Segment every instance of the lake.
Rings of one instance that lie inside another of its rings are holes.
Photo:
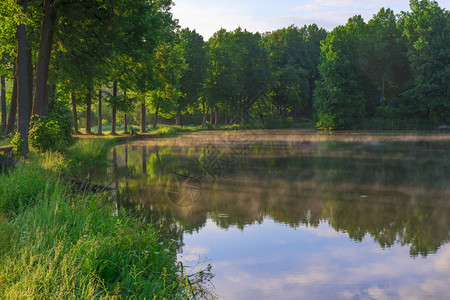
[[[327,134],[301,130],[199,131],[174,138],[141,140],[118,146],[112,152],[112,185],[119,190],[118,207],[127,209],[160,226],[166,236],[178,253],[179,259],[193,275],[203,269],[210,276],[205,284],[221,299],[445,299],[450,292],[450,133],[372,133],[350,132]]]

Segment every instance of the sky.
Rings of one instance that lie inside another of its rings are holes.
[[[182,28],[188,27],[192,30],[194,29],[207,40],[219,29],[224,28],[230,31],[240,27],[249,31],[261,33],[287,27],[293,24],[300,27],[314,23],[323,28],[330,30],[339,25],[344,25],[350,17],[360,14],[366,22],[383,7],[390,8],[396,13],[409,10],[409,0],[292,0],[172,0],[176,4],[172,9],[173,17],[178,20]],[[439,6],[448,10],[450,9],[450,0],[438,0]]]

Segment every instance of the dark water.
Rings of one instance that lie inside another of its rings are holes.
[[[117,147],[113,152],[113,184],[120,189],[120,205],[160,225],[178,250],[180,259],[185,265],[196,266],[193,273],[211,263],[214,276],[211,282],[217,295],[226,299],[448,299],[450,292],[450,135],[437,133],[415,134],[372,134],[350,133],[327,135],[295,130],[265,131],[199,132],[171,139],[142,141]]]

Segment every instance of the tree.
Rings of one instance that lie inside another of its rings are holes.
[[[315,90],[314,101],[314,105],[318,118],[318,128],[325,129],[347,129],[361,122],[365,114],[365,109],[366,99],[364,93],[364,76],[360,73],[358,51],[359,47],[360,37],[363,33],[366,25],[360,16],[355,16],[349,20],[345,26],[338,26],[328,35],[322,46],[321,61],[319,68],[321,79],[318,83]]]
[[[39,50],[36,66],[36,72],[34,96],[33,109],[33,115],[44,116],[48,115],[48,93],[47,88],[50,62],[53,40],[54,27],[56,20],[57,7],[54,0],[42,0],[43,4],[43,14],[41,24]],[[62,8],[65,6],[61,6],[58,8]]]
[[[411,72],[413,79],[412,83],[404,94],[407,99],[407,105],[408,113],[417,118],[435,119],[440,122],[448,122],[450,115],[450,89],[449,85],[450,79],[450,23],[449,12],[439,7],[438,3],[434,1],[422,0],[411,0],[410,3],[411,12],[404,13],[403,33],[408,42],[408,57],[410,64]]]
[[[180,79],[180,89],[181,95],[178,100],[176,125],[181,125],[180,120],[181,114],[186,112],[189,108],[193,109],[196,102],[197,102],[204,87],[204,83],[208,62],[206,54],[206,44],[204,41],[202,36],[197,33],[186,28],[180,31],[179,35],[181,44],[184,49],[184,57],[186,66]]]
[[[292,26],[269,33],[264,38],[265,45],[269,50],[271,61],[271,70],[273,77],[270,94],[272,100],[277,108],[277,112],[279,116],[285,115],[289,112],[292,116],[294,120],[299,119],[307,113],[312,102],[311,94],[314,88],[314,83],[318,76],[317,72],[318,58],[320,51],[320,42],[326,35],[324,29],[320,30],[314,25],[300,29],[292,25]]]
[[[173,117],[177,114],[178,104],[178,100],[181,95],[181,86],[180,81],[187,66],[184,57],[184,47],[175,41],[163,43],[157,49],[154,62],[154,69],[156,84],[157,88],[156,88],[148,93],[148,99],[154,110],[154,119],[153,128],[156,128],[158,117],[161,113],[165,117],[169,118]]]
[[[406,44],[401,36],[402,34],[397,25],[397,18],[392,10],[382,8],[368,23],[366,36],[364,42],[364,53],[366,62],[362,71],[366,74],[369,80],[366,86],[370,90],[366,96],[373,100],[374,106],[380,106],[383,112],[389,99],[389,108],[391,108],[395,97],[404,89],[404,84],[409,77],[407,56],[406,58]]]
[[[17,80],[17,96],[18,118],[17,130],[20,135],[20,137],[23,141],[23,147],[21,151],[23,155],[29,152],[28,140],[29,120],[29,105],[28,72],[32,72],[28,68],[28,60],[26,28],[24,23],[22,23],[17,26],[17,31],[16,35],[17,41],[17,74],[16,72]],[[23,6],[23,11],[26,12],[28,3],[27,0],[23,0],[19,3]]]

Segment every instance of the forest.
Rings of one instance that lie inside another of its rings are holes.
[[[381,130],[400,129],[435,129],[450,122],[450,13],[433,0],[410,0],[410,11],[397,13],[388,8],[383,8],[367,22],[358,14],[329,32],[315,24],[299,27],[295,25],[266,33],[253,33],[241,28],[230,31],[221,28],[207,41],[193,29],[181,28],[171,14],[172,0],[85,0],[2,0],[0,4],[1,133],[5,136],[14,136],[12,143],[20,144],[20,151],[27,154],[30,145],[43,149],[67,142],[72,133],[103,134],[106,128],[114,135],[120,123],[126,132],[131,125],[139,126],[142,133],[161,123],[180,125],[216,126],[236,124],[269,128],[292,126],[307,122],[322,130],[371,129]]]

